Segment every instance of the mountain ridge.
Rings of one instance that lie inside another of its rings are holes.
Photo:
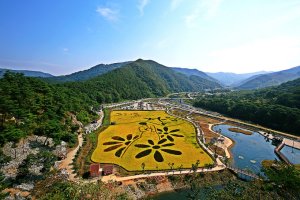
[[[263,71],[257,71],[259,72],[246,73],[242,74],[230,72],[214,72],[216,73],[208,72],[204,72],[208,75],[212,77],[217,80],[223,84],[227,86],[231,86],[239,84],[239,82],[240,82],[253,76],[260,74],[270,73],[271,72]]]
[[[280,71],[267,74],[261,75],[255,78],[248,81],[237,87],[237,89],[247,90],[250,89],[257,89],[262,88],[279,85],[286,82],[294,80],[298,78],[300,78],[300,66],[297,66],[292,68]]]
[[[188,76],[192,76],[193,75],[198,76],[202,78],[206,79],[210,81],[212,81],[220,83],[218,80],[208,75],[204,72],[201,71],[197,69],[184,68],[178,67],[172,67],[172,69],[176,71],[184,74]]]
[[[120,99],[136,99],[149,97],[162,96],[172,92],[179,92],[198,91],[206,89],[212,89],[222,87],[218,83],[212,82],[197,76],[193,76],[189,77],[170,68],[151,60],[143,60],[139,59],[124,66],[113,70],[105,74],[95,77],[83,82],[75,82],[65,83],[65,85],[75,90],[89,94],[94,99],[101,102],[116,101]]]
[[[39,71],[27,70],[16,70],[12,69],[0,68],[0,79],[4,75],[6,71],[10,71],[16,73],[21,73],[25,75],[25,76],[32,77],[38,77],[45,78],[54,77],[54,75],[52,75],[52,74]]]
[[[121,62],[109,64],[99,64],[92,67],[88,69],[79,71],[69,74],[60,76],[56,76],[45,79],[48,80],[46,81],[60,83],[67,82],[82,81],[87,80],[94,77],[101,75],[118,68],[123,66],[133,61],[127,61],[125,62]]]

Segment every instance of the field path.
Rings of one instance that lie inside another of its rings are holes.
[[[143,178],[159,176],[166,176],[184,174],[188,174],[195,173],[191,170],[174,171],[172,172],[163,172],[157,173],[143,174],[131,176],[122,177],[118,177],[114,175],[104,176],[102,177],[101,181],[105,182],[116,181],[123,181],[136,179]],[[199,169],[196,171],[197,173],[202,172],[208,172],[224,170],[226,167],[218,158],[217,161],[218,165],[215,167],[211,169]],[[96,181],[95,179],[94,181]]]
[[[233,144],[234,144],[232,140],[229,138],[213,130],[212,127],[215,125],[219,125],[217,124],[209,124],[209,130],[219,135],[224,137],[224,142],[222,143],[218,143],[215,145],[223,149],[224,149],[225,153],[227,158],[231,158],[232,156],[230,151],[229,150],[230,146],[231,148]],[[221,124],[223,123],[218,123]]]
[[[73,160],[77,152],[82,145],[83,141],[82,133],[81,132],[78,136],[78,144],[76,148],[67,153],[67,155],[65,159],[61,161],[60,166],[59,164],[59,169],[64,169],[68,172],[69,178],[69,180],[73,181],[77,180],[75,178],[76,174],[73,173],[73,172],[72,166]]]

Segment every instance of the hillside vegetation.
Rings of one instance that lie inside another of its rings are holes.
[[[86,70],[80,71],[67,75],[57,76],[44,79],[49,82],[57,83],[70,82],[87,80],[97,76],[99,76],[113,70],[123,66],[131,62],[120,62],[122,63],[104,64],[100,64],[95,66],[91,68]]]
[[[189,77],[183,74],[175,72],[172,69],[159,64],[153,61],[138,60],[122,67],[114,70],[103,75],[91,79],[84,82],[68,83],[64,85],[75,91],[86,93],[89,97],[98,102],[116,102],[125,99],[137,99],[150,97],[163,96],[169,93],[174,92],[195,91],[199,91],[205,89],[212,89],[218,87],[222,87],[217,83],[195,76],[191,76]]]
[[[31,134],[42,135],[53,138],[57,142],[63,140],[71,144],[75,143],[77,136],[73,133],[79,128],[72,124],[71,113],[75,114],[80,121],[84,123],[90,122],[93,118],[93,114],[90,110],[91,106],[95,104],[92,100],[85,95],[73,91],[60,85],[51,85],[36,78],[25,77],[21,74],[17,74],[9,72],[8,71],[0,81],[0,146],[9,141],[17,142],[21,138]]]
[[[7,72],[0,81],[0,112],[1,116],[0,133],[1,144],[10,141],[17,141],[21,138],[29,134],[45,135],[54,138],[58,143],[61,139],[67,142],[74,143],[76,138],[74,133],[76,129],[72,123],[72,115],[76,116],[78,120],[85,124],[91,122],[95,116],[91,110],[92,106],[98,106],[102,103],[118,102],[122,100],[137,99],[148,97],[152,97],[163,96],[171,92],[192,91],[197,91],[208,88],[218,87],[218,84],[209,81],[196,76],[188,77],[169,68],[161,65],[153,61],[148,61],[138,60],[100,76],[84,81],[59,84],[51,84],[37,78],[25,77],[21,74]]]
[[[299,136],[300,120],[300,78],[283,84],[282,85],[265,89],[250,91],[232,92],[219,95],[215,95],[202,97],[196,100],[194,104],[195,106],[200,107],[225,114],[232,117],[250,121],[278,130],[285,131]]]

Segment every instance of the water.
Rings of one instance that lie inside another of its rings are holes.
[[[226,125],[217,125],[213,127],[214,131],[221,129],[221,134],[235,141],[235,144],[231,150],[233,157],[233,161],[232,165],[238,168],[243,169],[248,169],[255,173],[259,173],[262,167],[261,162],[264,160],[270,160],[279,159],[274,152],[275,146],[272,145],[271,141],[266,141],[265,137],[256,132],[251,135],[246,135],[241,133],[237,133],[229,131],[228,128],[234,128],[234,126]]]
[[[281,149],[281,153],[285,155],[289,160],[291,163],[296,164],[300,164],[300,150],[298,149],[293,148],[289,146],[286,146],[286,145]]]
[[[188,197],[192,194],[190,189],[186,188],[184,189],[180,189],[175,191],[167,192],[163,192],[153,196],[152,196],[146,199],[150,200],[185,200],[192,199]],[[197,197],[197,199],[206,199],[207,194],[210,190],[207,188],[203,187],[199,189],[200,191],[200,192]],[[211,187],[215,188],[213,189],[219,190],[223,188],[223,186],[221,185],[215,185]]]

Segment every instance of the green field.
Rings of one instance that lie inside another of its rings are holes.
[[[194,126],[189,122],[169,115],[163,111],[111,111],[110,120],[114,125],[110,125],[109,127],[99,134],[97,147],[92,155],[92,161],[102,163],[111,163],[116,164],[129,171],[139,171],[143,170],[143,164],[145,170],[161,170],[170,169],[171,164],[174,163],[174,169],[181,168],[189,168],[199,160],[201,166],[214,163],[211,157],[196,143],[196,134]]]

